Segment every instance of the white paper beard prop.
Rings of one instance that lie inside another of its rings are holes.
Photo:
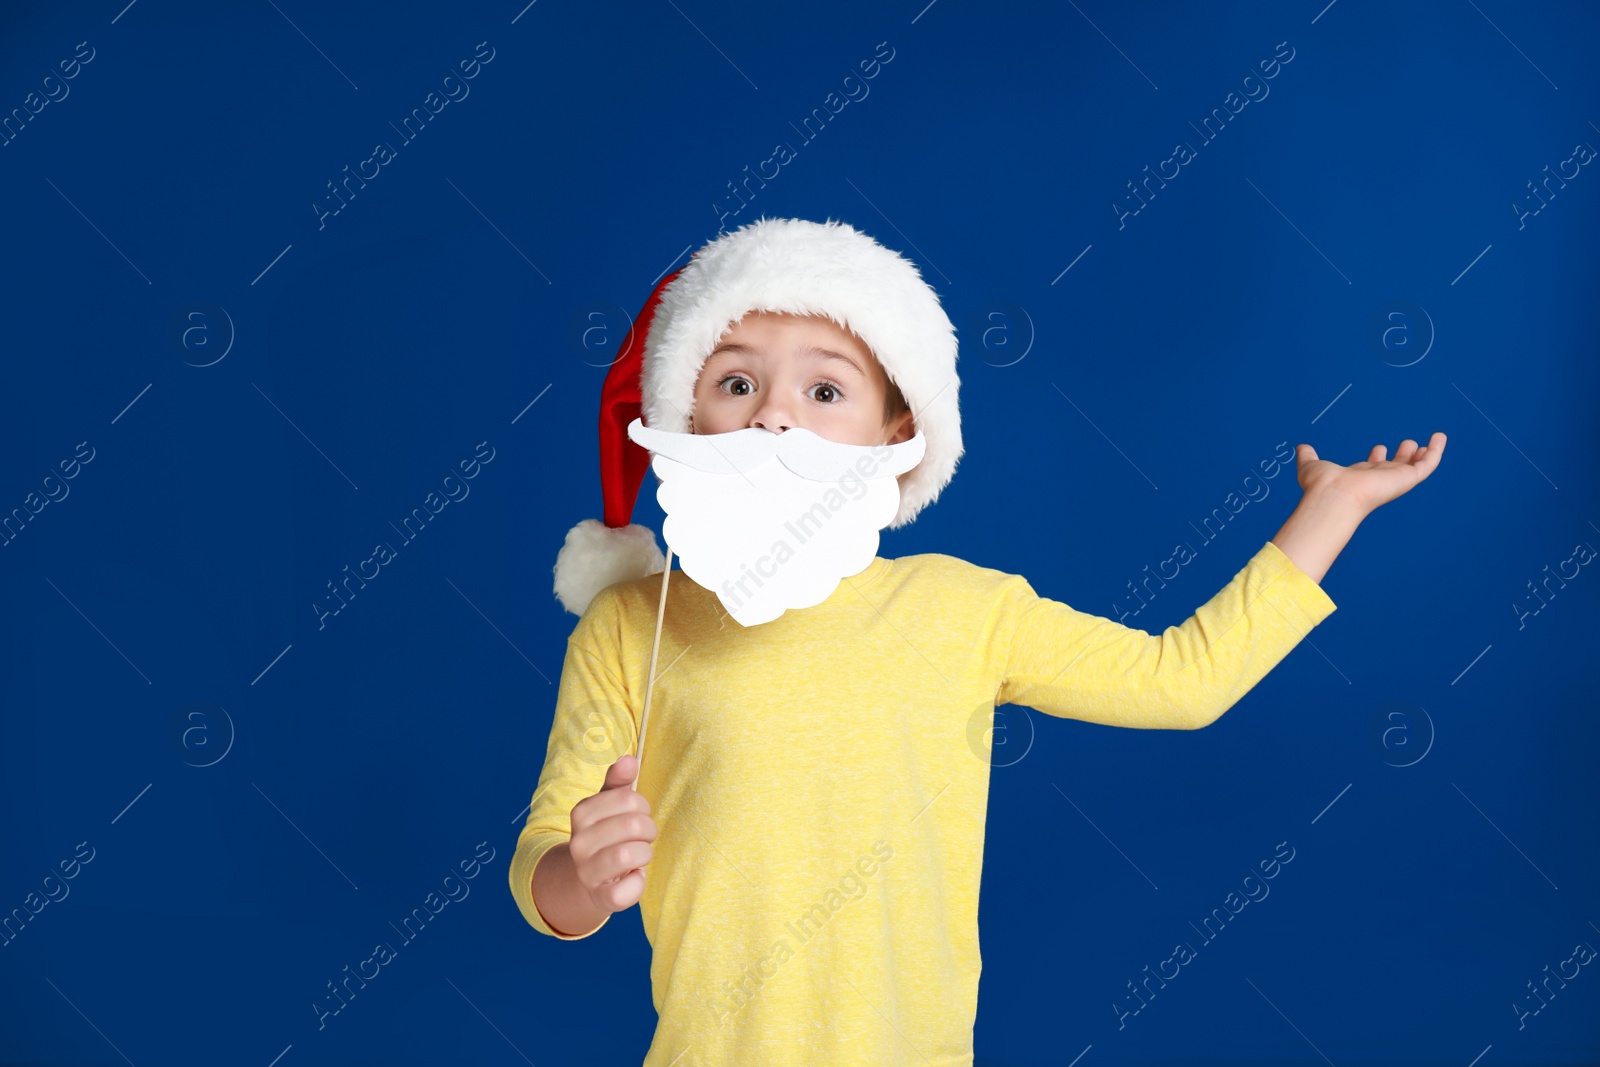
[[[688,577],[715,593],[732,618],[746,627],[773,620],[788,609],[811,607],[827,599],[843,578],[865,571],[877,554],[880,532],[899,510],[900,492],[896,476],[912,469],[924,457],[925,439],[921,432],[897,445],[860,446],[835,443],[798,426],[779,434],[757,427],[713,435],[667,432],[649,428],[637,417],[628,427],[628,437],[653,453],[652,467],[661,482],[656,497],[666,516],[662,535]]]

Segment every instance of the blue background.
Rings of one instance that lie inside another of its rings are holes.
[[[1198,732],[1131,731],[1000,709],[981,912],[985,964],[975,1038],[979,1063],[1575,1064],[1600,1062],[1600,978],[1587,967],[1535,1016],[1527,983],[1600,937],[1594,660],[1599,579],[1585,566],[1541,606],[1528,587],[1600,537],[1595,475],[1597,178],[1586,165],[1541,207],[1529,184],[1600,138],[1594,5],[1569,3],[1117,5],[822,4],[213,4],[111,1],[16,8],[0,15],[0,113],[71,90],[6,132],[0,514],[71,490],[7,532],[0,567],[7,632],[0,915],[70,890],[7,934],[0,960],[4,1064],[638,1064],[653,1032],[647,945],[634,910],[576,945],[538,936],[515,911],[505,872],[542,760],[570,617],[552,596],[550,568],[567,529],[600,511],[594,420],[606,363],[657,279],[717,233],[763,214],[849,221],[919,263],[960,330],[965,460],[938,504],[882,542],[885,557],[938,551],[1028,577],[1039,593],[1107,617],[1181,540],[1199,555],[1128,623],[1155,633],[1188,617],[1274,535],[1300,496],[1290,467],[1207,543],[1194,529],[1285,442],[1346,464],[1442,429],[1448,452],[1432,478],[1367,519],[1322,583],[1339,609],[1218,723]],[[469,487],[334,617],[313,606],[483,441],[494,453]],[[320,1031],[312,1005],[432,892],[470,887]],[[1282,841],[1295,857],[1212,944],[1192,931]],[[393,128],[482,43],[494,57],[411,143]],[[1294,55],[1209,144],[1194,128],[1283,43]],[[809,143],[794,128],[883,43],[894,56]],[[1135,1016],[1128,984],[1187,939],[1199,955]],[[327,186],[383,140],[397,155],[335,215]],[[1141,208],[1128,188],[1181,140],[1196,156]],[[743,205],[728,190],[781,142],[797,155]],[[45,81],[82,41],[94,54],[69,82]],[[484,843],[476,879],[445,882]],[[91,461],[48,483],[84,441]],[[83,842],[92,860],[48,882]],[[649,491],[635,517],[660,528]]]

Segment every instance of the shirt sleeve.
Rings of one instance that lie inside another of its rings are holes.
[[[609,766],[633,750],[637,729],[628,688],[621,680],[616,598],[604,590],[590,604],[568,640],[544,763],[510,866],[510,888],[519,910],[536,931],[564,940],[577,940],[590,936],[609,921],[608,915],[595,930],[579,935],[565,935],[552,928],[539,911],[532,896],[532,876],[537,863],[549,849],[571,838],[570,812],[575,804],[601,790]]]
[[[1323,589],[1269,540],[1221,590],[1188,619],[1156,636],[1037,595],[1024,579],[1014,576],[1007,610],[1012,622],[1009,653],[995,703],[1020,704],[1054,716],[1116,726],[1152,729],[1195,729],[1211,724],[1238,701],[1336,607]]]

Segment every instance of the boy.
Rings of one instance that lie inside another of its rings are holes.
[[[658,615],[663,559],[651,532],[628,521],[649,453],[622,447],[621,429],[639,413],[657,430],[716,434],[759,426],[777,434],[799,426],[837,442],[866,445],[926,436],[924,459],[900,478],[900,526],[939,495],[961,454],[953,327],[912,265],[846,225],[763,219],[712,242],[656,290],[608,377],[600,426],[607,525],[587,519],[570,533],[556,564],[556,593],[581,618],[569,640],[544,768],[510,868],[512,896],[535,930],[567,941],[587,937],[636,901],[653,951],[650,980],[659,1021],[645,1065],[970,1065],[980,966],[977,913],[989,771],[987,730],[995,704],[1017,703],[1057,716],[1137,728],[1195,729],[1216,720],[1336,607],[1317,584],[1364,515],[1432,473],[1445,441],[1404,442],[1391,463],[1377,445],[1366,463],[1341,468],[1300,444],[1296,461],[1304,498],[1284,526],[1196,616],[1156,637],[1038,596],[1023,578],[937,554],[874,560],[821,603],[748,628],[728,619],[715,594],[679,574],[669,582],[647,727],[652,761],[640,767],[634,753]]]

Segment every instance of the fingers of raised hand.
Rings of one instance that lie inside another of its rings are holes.
[[[1435,432],[1430,438],[1429,444],[1417,450],[1412,459],[1414,463],[1423,466],[1430,471],[1437,466],[1445,446],[1445,435],[1441,432]]]
[[[1369,454],[1367,462],[1372,463],[1384,462],[1386,455],[1386,446],[1382,444],[1378,444],[1373,447]]]

